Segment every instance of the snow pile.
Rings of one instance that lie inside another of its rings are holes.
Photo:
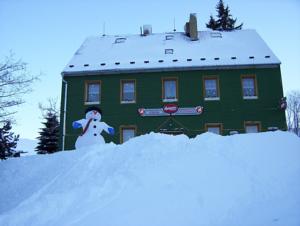
[[[258,225],[293,226],[300,225],[300,139],[290,133],[280,132],[269,132],[257,134],[237,135],[224,137],[208,133],[190,139],[183,135],[177,137],[153,133],[135,138],[122,145],[108,144],[84,150],[65,152],[44,156],[32,156],[0,162],[0,226],[28,225],[94,226],[143,226],[152,225],[192,226],[196,225],[231,226],[239,225],[248,226]]]

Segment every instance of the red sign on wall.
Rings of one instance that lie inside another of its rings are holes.
[[[178,111],[178,106],[175,104],[166,104],[163,108],[163,110],[165,113],[172,114]]]

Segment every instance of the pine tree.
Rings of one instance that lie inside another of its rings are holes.
[[[59,125],[58,118],[57,114],[50,111],[48,111],[44,117],[46,121],[42,123],[44,126],[39,133],[40,135],[37,139],[39,140],[38,145],[35,150],[36,150],[37,154],[48,154],[52,153],[57,152],[59,147],[58,143],[59,139]]]
[[[210,17],[209,23],[205,25],[208,26],[206,27],[213,29],[211,30],[216,30],[217,28],[217,23],[215,19],[214,19],[212,15]]]
[[[4,127],[0,128],[0,159],[2,160],[7,158],[8,157],[15,157],[19,156],[17,151],[15,149],[17,145],[17,143],[19,139],[19,135],[14,135],[14,133],[9,131],[12,129],[11,123],[10,121],[6,121],[3,126]]]
[[[239,30],[242,29],[243,23],[237,26],[235,26],[237,19],[233,19],[229,9],[228,4],[225,8],[223,1],[224,0],[219,0],[219,2],[216,7],[217,15],[218,20],[215,20],[213,16],[210,16],[210,20],[209,21],[206,25],[206,27],[212,29],[212,30],[225,31]]]

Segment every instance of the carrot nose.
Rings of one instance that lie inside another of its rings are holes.
[[[98,112],[94,110],[93,112],[95,116],[97,113]]]

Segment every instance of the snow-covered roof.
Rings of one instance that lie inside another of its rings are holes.
[[[229,32],[203,31],[199,31],[199,40],[193,41],[182,32],[163,33],[151,34],[146,36],[136,35],[112,35],[90,37],[86,39],[80,48],[78,49],[69,63],[64,69],[62,75],[82,73],[106,73],[136,71],[159,70],[190,69],[196,69],[216,67],[227,67],[257,65],[276,65],[281,64],[279,60],[255,30],[248,29]]]

